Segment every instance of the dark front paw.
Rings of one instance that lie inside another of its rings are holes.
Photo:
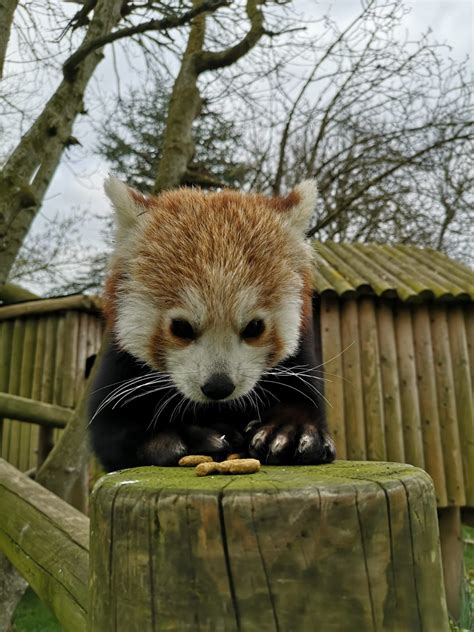
[[[211,427],[197,426],[192,424],[158,432],[142,446],[140,457],[144,464],[150,465],[171,466],[177,465],[180,458],[191,454],[210,455],[216,460],[224,460],[229,453],[241,451],[244,441],[242,435],[232,427],[224,424],[216,424]]]
[[[262,462],[269,464],[298,464],[303,465],[329,463],[335,459],[335,446],[331,438],[326,432],[319,429],[317,423],[311,419],[311,414],[303,409],[288,407],[276,407],[261,424],[250,424],[248,428],[248,450],[251,456],[257,458]]]

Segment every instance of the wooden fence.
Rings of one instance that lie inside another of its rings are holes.
[[[474,359],[474,304],[470,302],[429,302],[410,303],[371,296],[346,299],[324,294],[319,302],[321,342],[326,375],[325,395],[330,404],[327,408],[328,421],[335,440],[339,458],[358,460],[384,460],[409,463],[425,469],[434,480],[438,507],[474,505],[474,422],[473,399]]]
[[[474,357],[474,303],[467,301],[424,301],[408,303],[397,299],[372,296],[340,297],[326,290],[315,301],[326,381],[325,392],[329,425],[335,439],[339,458],[404,462],[426,469],[434,480],[438,506],[474,507],[474,422],[473,401]],[[83,384],[86,358],[97,352],[103,331],[98,302],[84,297],[72,297],[34,301],[0,308],[0,391],[72,409]],[[6,418],[4,422],[1,456],[23,471],[35,467],[37,459],[41,462],[62,430],[39,427]]]
[[[75,296],[66,298],[35,301],[0,308],[0,392],[6,393],[73,410],[84,384],[86,359],[98,351],[103,333],[103,324],[98,314],[97,304],[90,299]],[[0,419],[0,456],[22,471],[32,469],[42,462],[61,432],[60,427],[40,426],[10,418]]]

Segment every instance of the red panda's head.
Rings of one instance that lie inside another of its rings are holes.
[[[275,198],[229,190],[210,193],[198,189],[186,188],[165,192],[155,197],[145,197],[114,178],[109,178],[104,187],[116,211],[116,244],[105,296],[106,313],[119,345],[152,368],[169,373],[179,391],[192,401],[209,402],[205,387],[214,376],[226,377],[223,399],[234,399],[249,393],[265,370],[296,352],[302,327],[310,314],[312,250],[305,236],[316,199],[316,184],[306,180],[287,196]]]

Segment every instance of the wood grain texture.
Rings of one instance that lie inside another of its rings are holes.
[[[0,415],[8,416],[22,421],[27,426],[32,423],[51,428],[64,428],[73,415],[73,411],[67,408],[54,405],[7,393],[0,392]]]
[[[452,357],[452,364],[458,421],[461,440],[461,447],[466,498],[467,506],[474,506],[474,407],[471,383],[468,343],[462,310],[460,306],[456,305],[449,308],[447,314],[449,334],[449,339]]]
[[[286,631],[319,629],[329,632],[380,630],[394,631],[449,630],[442,578],[435,498],[431,480],[425,472],[407,465],[342,461],[322,467],[264,467],[259,474],[243,477],[197,477],[187,468],[139,468],[106,475],[96,484],[91,503],[91,606],[89,628],[92,632],[172,630],[188,631]]]
[[[20,319],[14,322],[12,341],[12,345],[10,358],[9,375],[8,392],[18,396],[20,389],[20,382],[23,344],[25,331],[25,319]],[[20,422],[11,419],[5,424],[6,428],[4,439],[6,446],[6,456],[7,460],[18,467],[20,426]]]
[[[376,315],[374,301],[370,298],[362,298],[359,303],[359,323],[361,370],[364,406],[366,433],[367,456],[368,460],[381,461],[386,460],[386,450],[384,426],[384,415],[381,378],[380,355],[378,340]]]
[[[77,295],[47,299],[39,299],[0,307],[0,320],[5,320],[30,315],[49,314],[55,312],[63,312],[69,310],[77,310],[99,314],[102,304],[100,298],[91,296]]]
[[[380,359],[382,383],[382,391],[384,415],[384,424],[386,448],[387,452],[386,456],[387,460],[397,462],[405,462],[405,454],[403,436],[403,423],[400,398],[400,382],[398,370],[398,362],[393,309],[391,305],[385,301],[377,303],[377,323]]]
[[[8,391],[10,367],[10,359],[12,346],[13,332],[13,322],[5,322],[0,324],[0,391],[4,392]],[[6,432],[9,422],[5,422],[4,418],[0,414],[0,458],[6,458],[7,454],[6,436]]]
[[[466,334],[466,339],[468,351],[470,367],[471,387],[473,393],[474,391],[474,302],[464,306],[463,312]]]
[[[440,424],[436,386],[433,352],[428,307],[422,304],[413,313],[413,323],[418,394],[422,425],[424,456],[426,469],[433,479],[435,487],[438,506],[447,506],[446,479],[440,429]]]
[[[53,403],[53,390],[55,370],[55,365],[56,347],[58,343],[57,335],[59,319],[57,315],[49,315],[45,317],[46,321],[45,340],[45,354],[43,368],[43,372],[41,378],[41,399],[46,402]],[[53,429],[43,427],[39,429],[38,444],[37,467],[38,470],[47,457],[53,445]]]
[[[361,371],[358,306],[356,301],[351,299],[341,302],[341,327],[342,343],[344,351],[342,355],[345,381],[344,383],[345,395],[344,399],[345,413],[346,443],[347,457],[356,460],[363,460],[367,458],[363,394]]]
[[[89,520],[65,502],[30,479],[4,461],[0,459],[0,548],[32,587],[41,599],[52,611],[67,631],[80,632],[87,630],[89,539]]]
[[[33,318],[27,318],[25,321],[25,333],[23,343],[19,395],[26,398],[31,398],[35,352],[37,332],[37,321]],[[18,459],[18,467],[21,471],[25,471],[30,468],[29,458],[30,454],[31,432],[32,428],[30,424],[20,424]]]
[[[398,305],[395,317],[395,328],[397,345],[400,386],[400,396],[403,425],[403,433],[406,462],[416,466],[424,468],[425,464],[423,450],[420,409],[416,384],[416,372],[413,330],[410,307],[403,305]]]
[[[431,335],[432,341],[436,386],[442,449],[445,466],[446,485],[448,505],[464,506],[466,502],[463,474],[463,465],[454,380],[449,340],[449,335],[446,312],[446,306],[433,304],[430,308]]]
[[[42,401],[41,385],[42,383],[43,368],[45,361],[46,327],[46,318],[39,318],[38,323],[33,372],[33,378],[31,398],[36,401]],[[35,424],[31,431],[30,447],[29,468],[36,468],[38,456],[39,428]]]
[[[341,338],[339,306],[339,302],[335,297],[327,296],[321,296],[320,322],[321,326],[321,338],[325,380],[324,385],[324,393],[328,403],[326,410],[328,425],[331,435],[335,442],[338,458],[343,459],[347,458],[344,404],[343,363],[342,356],[343,350]]]

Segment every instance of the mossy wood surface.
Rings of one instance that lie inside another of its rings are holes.
[[[80,632],[87,630],[89,543],[89,519],[50,492],[28,478],[11,465],[0,459],[0,548],[50,609],[67,631]]]
[[[174,631],[312,631],[449,631],[441,569],[435,497],[431,479],[422,471],[408,465],[341,461],[331,465],[312,467],[264,467],[259,473],[248,476],[216,476],[200,478],[189,468],[139,468],[106,475],[98,483],[92,496],[91,535],[91,604],[89,628],[92,632],[169,630]]]
[[[323,294],[333,293],[345,298],[369,293],[382,297],[398,298],[403,301],[414,302],[436,299],[440,301],[466,301],[474,299],[474,286],[472,272],[468,267],[452,260],[442,253],[429,249],[423,249],[408,245],[393,245],[323,242],[314,241],[314,247],[318,255],[318,264],[314,276],[314,286],[317,292]]]

